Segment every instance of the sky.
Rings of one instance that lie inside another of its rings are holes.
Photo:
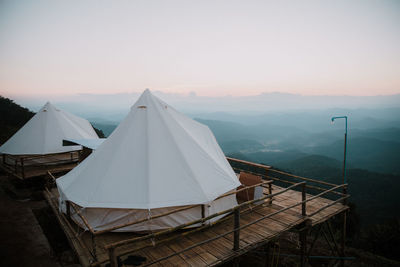
[[[213,97],[226,96],[253,96],[268,92],[277,92],[307,95],[343,95],[366,96],[400,94],[400,1],[258,1],[254,0],[238,1],[189,1],[185,0],[107,1],[0,0],[0,95],[12,98],[25,97],[70,96],[82,94],[112,94],[140,92],[147,88],[161,92]]]

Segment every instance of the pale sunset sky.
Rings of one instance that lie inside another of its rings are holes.
[[[279,92],[312,95],[387,95],[400,93],[400,1],[258,1],[252,0],[202,1],[186,0],[106,1],[0,0],[0,94],[7,97],[88,94],[108,94],[128,92],[140,92],[147,88],[163,92],[188,94],[192,91],[201,96],[233,96],[256,95],[265,92]]]

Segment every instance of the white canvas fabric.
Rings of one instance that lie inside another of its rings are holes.
[[[211,204],[219,196],[235,188],[240,185],[237,177],[222,152],[209,128],[181,114],[146,90],[132,107],[128,115],[107,139],[86,159],[79,165],[67,174],[57,180],[57,185],[61,198],[61,204],[68,200],[73,202],[87,210],[92,208],[104,215],[102,209],[125,209],[134,210],[143,209],[147,215],[148,210],[197,204],[208,204],[219,210]],[[237,204],[235,198],[224,198],[227,202],[219,206],[224,208],[233,206]],[[115,210],[113,215],[106,219],[107,223],[113,223],[122,216],[116,216]],[[169,226],[183,221],[170,218]],[[138,216],[142,216],[137,212],[132,212]]]
[[[6,142],[0,147],[0,153],[16,155],[40,155],[66,152],[81,149],[81,146],[72,146],[64,147],[62,143],[62,139],[93,139],[98,137],[92,126],[87,120],[74,115],[65,111],[58,109],[49,102],[47,102],[25,125]]]
[[[158,208],[149,210],[143,209],[117,209],[95,208],[81,208],[80,212],[86,219],[90,223],[91,227],[97,231],[109,229],[111,227],[122,225],[144,219],[153,217],[160,214],[168,212],[181,207],[175,206],[177,207]],[[190,209],[174,213],[170,215],[135,224],[114,230],[114,232],[144,232],[155,231],[178,226],[202,218],[202,211],[201,206],[197,206]],[[206,217],[217,212],[229,209],[237,205],[236,199],[236,195],[233,194],[214,201],[206,205],[205,206],[205,215]],[[88,230],[85,224],[77,214],[73,214],[73,220],[84,229]],[[222,215],[210,219],[207,223],[213,222],[224,216]],[[62,212],[66,213],[65,206],[63,206]],[[200,225],[193,225],[190,227],[195,227]]]
[[[90,139],[64,139],[64,140],[69,142],[74,145],[78,145],[94,150],[98,148],[106,139],[106,138],[94,138]]]

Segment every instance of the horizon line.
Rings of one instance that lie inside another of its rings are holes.
[[[227,94],[221,95],[217,95],[199,94],[194,90],[186,93],[178,92],[166,91],[154,89],[150,89],[153,93],[159,94],[157,93],[168,95],[176,95],[182,97],[188,97],[211,98],[238,98],[253,97],[265,95],[291,95],[295,96],[318,97],[383,97],[396,96],[400,95],[400,92],[396,93],[386,94],[363,95],[351,94],[317,94],[297,93],[277,91],[265,92],[260,92],[255,94],[237,95]],[[102,93],[84,92],[80,93],[48,94],[44,93],[40,94],[11,94],[0,92],[0,96],[8,98],[33,98],[54,97],[63,97],[84,96],[82,95],[89,96],[91,95],[96,96],[125,95],[126,94],[136,94],[141,95],[145,89],[142,91],[121,91],[113,93]]]

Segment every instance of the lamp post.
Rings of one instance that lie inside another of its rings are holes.
[[[347,116],[339,116],[335,117],[331,118],[332,123],[333,123],[335,119],[345,119],[345,124],[344,145],[344,151],[343,170],[342,174],[343,178],[343,184],[347,183],[346,182],[346,178],[345,176],[346,172],[345,167],[346,169],[346,161],[347,141]],[[346,212],[347,211],[343,212],[343,223],[342,227],[341,246],[341,252],[343,258],[345,255],[345,251],[346,231],[346,226],[347,216]],[[343,194],[346,195],[347,193],[347,188],[343,186]],[[347,202],[345,198],[343,201],[343,205],[347,205]],[[344,267],[344,261],[342,258],[341,262],[341,266]]]
[[[332,124],[335,120],[336,119],[345,119],[345,126],[344,143],[344,154],[343,167],[342,174],[343,184],[347,183],[346,182],[346,162],[347,144],[347,116],[336,116],[331,118]]]

